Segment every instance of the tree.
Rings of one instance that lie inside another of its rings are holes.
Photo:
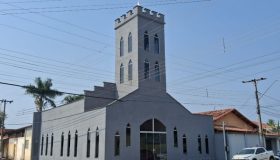
[[[69,95],[65,97],[64,96],[63,103],[67,104],[80,100],[84,98],[84,96],[80,95]]]
[[[31,85],[25,86],[24,87],[26,90],[26,94],[32,95],[35,99],[34,102],[36,106],[37,111],[40,112],[49,104],[50,105],[53,107],[57,107],[56,106],[53,100],[58,96],[62,95],[62,92],[52,89],[51,88],[53,84],[51,79],[47,79],[43,81],[40,77],[37,77],[35,80],[35,85]]]
[[[267,125],[273,128],[275,128],[276,125],[274,120],[272,119],[268,119]]]
[[[4,125],[3,124],[3,119],[4,121],[7,117],[8,116],[3,114],[5,113],[2,111],[0,111],[0,126]]]

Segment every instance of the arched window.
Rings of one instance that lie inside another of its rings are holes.
[[[43,155],[43,151],[44,143],[44,135],[42,135],[41,142],[41,155]]]
[[[119,47],[120,51],[120,57],[124,55],[124,44],[123,37],[121,37],[120,42],[120,49]]]
[[[67,156],[69,157],[70,156],[70,152],[71,140],[71,135],[70,130],[68,134],[67,145]]]
[[[174,140],[174,147],[178,147],[178,133],[176,127],[175,127],[173,132]]]
[[[50,155],[51,157],[53,154],[53,147],[54,137],[52,132],[51,138],[51,142]]]
[[[133,74],[132,76],[133,72],[133,65],[131,59],[128,64],[128,79],[129,81],[132,80]]]
[[[46,143],[45,154],[47,157],[48,149],[48,133],[46,137]]]
[[[154,39],[154,52],[157,54],[159,54],[159,38],[157,34],[155,34]]]
[[[146,59],[144,62],[144,79],[148,79],[149,77],[149,61]]]
[[[131,129],[130,124],[127,124],[126,129],[126,144],[127,148],[129,146],[131,146]]]
[[[121,64],[120,69],[120,83],[123,83],[124,81],[124,68],[123,64]]]
[[[182,139],[183,143],[183,153],[186,154],[187,154],[187,139],[185,134],[184,134]]]
[[[119,156],[120,154],[120,136],[119,132],[116,132],[115,137],[115,150],[114,154],[115,156]]]
[[[205,138],[205,142],[206,154],[209,154],[209,147],[208,136],[206,134]]]
[[[61,138],[61,145],[60,156],[63,156],[64,146],[64,133],[62,131]]]
[[[77,157],[77,153],[78,141],[78,131],[76,130],[75,134],[74,147],[74,157]]]
[[[144,36],[144,49],[145,51],[149,51],[149,36],[147,31],[145,31]]]
[[[156,119],[152,119],[145,121],[140,127],[140,156],[141,158],[139,159],[144,160],[151,159],[151,157],[161,157],[161,159],[167,159],[167,152],[166,133],[166,128],[164,124],[158,120]]]
[[[159,64],[157,61],[155,64],[155,79],[156,81],[160,81],[160,71]]]
[[[198,150],[201,155],[202,152],[201,139],[201,137],[202,136],[198,135]]]
[[[129,33],[128,40],[128,53],[132,52],[132,35],[133,34]]]
[[[90,150],[91,146],[90,148],[91,142],[91,134],[90,129],[88,129],[87,134],[87,144],[86,157],[90,157]]]
[[[96,130],[95,143],[95,158],[98,158],[99,156],[99,133],[98,126]]]

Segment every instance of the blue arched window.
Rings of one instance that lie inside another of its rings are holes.
[[[125,65],[121,64],[120,69],[120,83],[124,83],[124,66]]]
[[[74,147],[74,157],[77,157],[77,153],[78,141],[78,131],[76,130],[75,134]]]
[[[132,35],[133,34],[129,33],[128,40],[128,53],[132,52]]]
[[[145,51],[149,51],[149,36],[147,31],[145,31],[144,36],[144,49]]]
[[[154,39],[154,52],[157,54],[159,54],[160,50],[159,45],[159,38],[157,34],[155,34]]]
[[[90,148],[91,144],[91,133],[89,128],[87,132],[87,137],[86,150],[86,157],[90,157],[90,150],[91,146]]]
[[[144,79],[148,79],[150,75],[149,70],[149,61],[146,59],[144,62]]]
[[[155,64],[155,79],[156,81],[160,81],[160,71],[159,64],[157,61]]]
[[[131,59],[128,64],[128,79],[129,81],[133,79],[133,65]]]
[[[124,54],[124,44],[123,37],[121,37],[120,42],[120,48],[119,46],[120,52],[120,56],[123,56]]]

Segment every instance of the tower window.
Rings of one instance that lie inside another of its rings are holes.
[[[47,157],[48,151],[48,133],[46,137],[46,143],[45,154]]]
[[[120,83],[124,83],[124,68],[123,64],[121,64],[120,69]]]
[[[149,36],[147,31],[145,31],[144,36],[144,49],[145,51],[149,51]]]
[[[201,139],[200,134],[198,137],[198,150],[201,155],[202,152]]]
[[[146,59],[144,63],[144,79],[148,79],[149,77],[149,61]]]
[[[132,79],[133,75],[132,77],[133,71],[133,65],[131,60],[130,59],[128,66],[128,79],[129,81],[132,80]]]
[[[157,34],[155,34],[154,39],[154,53],[159,54],[159,38]]]
[[[209,147],[208,136],[206,134],[205,138],[205,142],[206,154],[209,154]]]
[[[41,142],[41,155],[43,155],[43,151],[44,141],[44,135],[42,135]]]
[[[129,33],[128,40],[128,53],[132,52],[132,35],[133,34]]]
[[[156,81],[160,81],[160,73],[159,64],[157,61],[155,64],[155,79]]]
[[[176,127],[175,127],[173,132],[174,140],[174,147],[178,147],[178,133]]]
[[[130,124],[127,124],[126,129],[126,144],[127,148],[129,146],[131,146],[131,129]]]
[[[120,48],[119,46],[120,52],[120,56],[123,56],[124,54],[124,44],[123,37],[121,37],[120,42]]]
[[[54,137],[52,133],[51,139],[51,143],[50,156],[54,155],[53,154],[53,147]]]
[[[87,136],[87,144],[86,157],[90,157],[90,148],[91,140],[91,136],[90,129],[88,129]]]
[[[99,131],[97,127],[96,131],[95,142],[95,158],[98,158],[99,156]]]
[[[186,154],[187,154],[187,140],[186,135],[183,135],[183,153]]]
[[[119,156],[120,154],[120,137],[119,132],[116,132],[115,137],[115,154],[114,152],[115,156]]]
[[[70,155],[70,151],[71,139],[71,135],[70,130],[68,134],[67,147],[67,154],[68,158]]]
[[[64,133],[62,131],[61,140],[61,145],[60,156],[63,156],[63,152],[64,142]]]
[[[77,153],[78,141],[78,131],[76,130],[75,134],[74,147],[74,157],[77,157]]]

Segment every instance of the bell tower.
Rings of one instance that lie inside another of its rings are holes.
[[[164,22],[164,15],[160,13],[150,10],[139,5],[134,7],[134,8],[115,20],[115,44],[116,48],[115,59],[115,76],[117,87],[118,97],[121,98],[134,91],[137,89],[146,92],[153,90],[166,92],[165,58]]]

